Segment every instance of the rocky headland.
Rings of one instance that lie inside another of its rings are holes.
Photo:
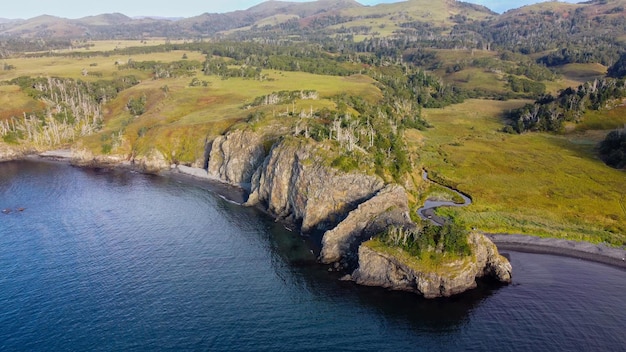
[[[358,253],[359,265],[351,276],[352,280],[361,285],[385,287],[391,289],[418,293],[427,298],[446,297],[457,294],[476,287],[476,280],[484,277],[488,277],[503,282],[511,282],[512,268],[508,260],[499,254],[495,245],[482,234],[471,233],[468,239],[472,254],[466,257],[449,261],[440,266],[425,268],[421,266],[420,261],[404,260],[400,257],[386,251],[377,250],[366,244],[360,246]]]
[[[330,166],[327,160],[330,152],[326,146],[308,139],[288,137],[277,139],[266,153],[267,140],[251,131],[236,130],[214,140],[208,147],[207,175],[233,185],[250,185],[250,196],[245,205],[259,206],[275,217],[297,224],[303,233],[322,231],[320,262],[338,270],[347,271],[356,283],[418,293],[428,298],[453,295],[476,287],[476,280],[485,277],[491,277],[502,282],[511,282],[511,267],[506,258],[499,255],[496,247],[490,240],[480,234],[472,234],[469,239],[472,250],[472,256],[447,263],[448,270],[443,273],[424,268],[417,268],[403,258],[374,250],[367,245],[367,241],[381,233],[390,226],[407,227],[417,227],[411,220],[406,189],[396,184],[386,184],[380,177],[359,171],[344,172]]]
[[[456,294],[475,287],[477,278],[489,276],[505,283],[511,280],[511,267],[507,260],[500,256],[492,242],[483,236],[472,234],[470,238],[472,249],[471,257],[449,263],[450,270],[443,273],[421,270],[402,258],[371,249],[366,243],[390,226],[415,227],[411,219],[406,190],[397,184],[388,184],[378,176],[368,174],[360,170],[345,172],[332,167],[328,161],[332,153],[327,146],[309,139],[294,137],[269,138],[249,129],[236,129],[207,143],[205,158],[189,166],[170,164],[160,152],[153,150],[142,156],[99,155],[82,148],[37,154],[41,157],[68,160],[75,165],[89,167],[105,167],[124,166],[148,173],[157,173],[168,170],[203,179],[214,180],[244,188],[250,192],[246,205],[260,207],[274,217],[294,224],[304,233],[316,232],[323,233],[319,261],[347,273],[358,284],[415,292],[429,298]],[[29,152],[21,152],[6,148],[0,151],[0,160],[12,160],[24,157]]]

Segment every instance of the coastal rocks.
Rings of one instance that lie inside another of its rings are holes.
[[[87,149],[81,148],[72,149],[70,153],[66,153],[65,158],[69,159],[71,164],[74,165],[84,167],[114,167],[118,166],[126,161],[126,157],[122,155],[114,155],[116,154],[108,155],[94,154],[93,152]]]
[[[5,161],[15,160],[20,158],[24,156],[25,154],[23,151],[10,147],[4,144],[0,143],[0,162]]]
[[[488,276],[503,282],[511,281],[511,266],[505,258],[499,255],[495,246],[483,235],[472,233],[468,241],[472,249],[472,256],[449,262],[436,269],[416,267],[415,263],[399,253],[394,253],[399,247],[383,253],[371,248],[366,241],[382,232],[390,226],[408,228],[417,226],[410,219],[407,195],[405,189],[398,185],[386,185],[381,178],[358,172],[347,172],[336,169],[331,166],[336,155],[329,146],[309,139],[294,137],[282,138],[272,146],[269,155],[265,156],[264,137],[249,130],[237,130],[215,139],[207,151],[207,177],[244,187],[250,182],[250,196],[245,204],[249,206],[260,206],[276,218],[293,222],[305,233],[317,230],[325,230],[319,260],[326,264],[334,264],[335,268],[350,269],[359,266],[350,277],[359,284],[415,292],[429,298],[454,295],[475,287],[477,278]]]
[[[208,163],[207,167],[208,175],[230,184],[242,186],[251,182],[251,178],[258,167],[262,164],[265,157],[265,151],[262,136],[251,131],[245,130],[236,130],[225,135],[217,137],[211,144],[208,150]]]
[[[405,190],[398,185],[388,185],[373,197],[359,205],[355,210],[351,211],[345,219],[334,228],[325,233],[322,240],[322,248],[319,260],[326,265],[342,261],[347,264],[351,264],[356,261],[355,255],[360,244],[364,241],[382,232],[388,227],[394,225],[400,227],[412,226],[409,214],[408,200]]]
[[[371,197],[384,187],[384,182],[378,177],[355,173],[346,173],[329,167],[324,155],[327,151],[312,141],[299,138],[288,138],[274,145],[269,155],[252,178],[252,189],[247,205],[263,205],[271,214],[279,218],[300,222],[302,232],[309,232],[316,229],[328,229],[340,222],[346,214]]]
[[[365,244],[359,247],[359,267],[352,275],[352,279],[358,284],[370,286],[380,286],[388,289],[414,292],[422,295],[427,298],[446,297],[463,292],[476,287],[476,278],[489,277],[505,283],[510,282],[512,269],[510,263],[499,254],[494,244],[481,234],[471,233],[468,240],[472,250],[472,255],[464,259],[449,262],[435,269],[431,268],[423,270],[418,266],[405,263],[396,256],[374,250]]]
[[[139,156],[132,159],[132,163],[146,173],[158,173],[163,170],[170,169],[170,164],[163,154],[159,151],[155,149],[151,149],[146,155]]]

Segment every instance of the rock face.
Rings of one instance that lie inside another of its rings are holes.
[[[0,143],[0,162],[5,161],[7,161],[19,159],[24,156],[25,153],[23,151],[15,149],[6,145],[2,143]]]
[[[89,150],[81,148],[77,149],[72,149],[70,155],[69,154],[71,164],[79,166],[91,167],[94,166],[114,166],[118,165],[127,160],[126,156],[111,154],[113,155],[105,155],[95,154]]]
[[[434,271],[420,271],[404,263],[394,256],[376,251],[365,245],[359,246],[359,267],[352,275],[352,279],[358,284],[370,286],[379,286],[395,290],[414,292],[422,295],[427,298],[445,297],[460,293],[476,287],[476,279],[487,276],[506,283],[510,282],[512,269],[510,263],[499,254],[494,244],[482,234],[472,233],[468,240],[472,249],[472,255],[465,259],[449,263],[442,268]]]
[[[207,169],[209,176],[213,177],[228,183],[241,186],[250,183],[253,175],[257,168],[262,164],[265,157],[265,150],[262,137],[258,134],[247,130],[236,130],[225,135],[217,137],[210,145]]]
[[[511,280],[511,267],[507,260],[499,255],[494,244],[482,235],[472,234],[469,239],[473,254],[465,259],[449,263],[444,270],[421,271],[401,261],[398,257],[375,251],[362,243],[393,225],[406,228],[416,226],[410,219],[406,190],[399,185],[385,185],[381,178],[356,172],[345,172],[334,169],[328,162],[335,155],[320,144],[303,138],[287,137],[275,143],[266,157],[263,142],[263,137],[251,131],[244,130],[231,132],[214,140],[208,151],[207,176],[240,186],[250,183],[250,195],[246,205],[259,205],[275,217],[292,221],[300,225],[301,231],[326,230],[323,237],[320,261],[327,264],[337,263],[344,268],[359,268],[352,273],[353,280],[362,285],[378,286],[419,293],[427,297],[449,296],[475,287],[477,278],[490,275],[505,283]]]
[[[388,227],[394,225],[400,227],[411,226],[407,196],[405,190],[397,185],[388,185],[370,199],[360,204],[357,209],[351,211],[345,219],[334,228],[325,233],[322,240],[322,250],[319,258],[322,263],[329,264],[343,261],[345,267],[356,263],[356,256],[359,245],[366,240],[382,232]]]
[[[346,214],[371,197],[385,186],[381,178],[355,173],[345,173],[325,165],[323,153],[313,142],[297,138],[289,138],[275,144],[268,156],[252,178],[252,192],[247,204],[252,205],[262,204],[273,216],[301,223],[301,231],[308,232],[317,229],[327,229],[337,224]]]
[[[156,173],[170,168],[170,164],[162,153],[156,149],[152,149],[148,154],[140,157],[137,157],[132,160],[132,163],[140,167],[143,172],[152,173]]]

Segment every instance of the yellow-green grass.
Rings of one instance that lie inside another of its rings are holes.
[[[139,47],[154,46],[166,44],[176,44],[185,43],[185,40],[171,40],[164,38],[147,38],[149,39],[135,40],[101,40],[81,42],[77,43],[75,48],[59,50],[54,52],[92,52],[101,51],[103,52],[108,51],[119,50],[134,47]],[[79,46],[89,45],[86,47],[77,47]]]
[[[454,2],[446,1],[411,0],[409,1],[404,1],[388,4],[380,4],[376,6],[372,6],[348,9],[342,11],[343,14],[356,17],[382,13],[384,14],[403,13],[415,20],[426,21],[436,26],[449,26],[455,24],[449,17],[459,14],[476,19],[483,19],[490,16],[489,14],[476,11],[472,9],[459,9]]]
[[[444,255],[433,252],[428,252],[424,253],[419,257],[412,255],[406,251],[399,247],[391,246],[385,244],[377,238],[375,238],[363,243],[363,245],[377,252],[389,255],[397,259],[417,272],[431,272],[446,277],[454,277],[465,270],[468,265],[472,262],[472,257],[462,257],[448,253]]]
[[[450,49],[435,49],[431,50],[436,53],[438,58],[442,63],[447,64],[451,64],[464,61],[471,61],[475,59],[486,58],[496,58],[499,56],[498,52],[490,51],[486,50]]]
[[[607,71],[607,67],[597,63],[573,63],[559,67],[558,72],[566,78],[577,81],[581,82],[585,82],[597,78],[606,76]]]
[[[21,91],[18,86],[0,86],[0,120],[1,120],[13,117],[18,117],[22,116],[24,112],[28,113],[42,108],[43,104],[33,99]]]
[[[507,90],[507,82],[503,77],[503,75],[495,73],[489,72],[482,68],[470,68],[447,75],[445,79],[450,83],[468,90],[474,89],[478,89],[489,92],[496,92],[494,93],[502,92]]]
[[[396,31],[402,28],[397,25],[399,24],[389,18],[389,16],[379,18],[364,18],[328,27],[329,29],[336,30],[344,28],[367,27],[371,27],[371,28],[368,34],[365,38],[369,37],[375,33],[379,36],[385,37],[393,35],[395,31]]]
[[[510,12],[509,14],[505,14],[505,16],[518,16],[521,14],[534,14],[544,12],[544,11],[561,12],[586,6],[586,5],[566,3],[562,2],[554,1],[545,1],[547,2],[542,2],[528,6],[523,6]]]
[[[626,127],[626,106],[620,106],[611,110],[591,111],[586,112],[583,120],[575,125],[575,131],[600,130],[608,130],[622,128]]]
[[[212,118],[236,117],[241,118],[245,117],[255,110],[250,111],[242,109],[245,105],[253,102],[255,98],[284,90],[290,91],[299,90],[314,90],[318,92],[321,100],[308,100],[298,101],[296,105],[296,112],[303,110],[317,109],[325,107],[333,107],[325,99],[343,93],[360,96],[374,102],[379,100],[382,96],[380,90],[373,85],[373,80],[366,76],[359,75],[348,77],[325,76],[298,72],[289,72],[267,71],[269,80],[260,81],[235,78],[224,80],[214,76],[209,76],[201,78],[210,82],[209,88],[193,88],[187,92],[192,96],[197,93],[206,99],[216,102],[206,111],[197,110],[181,119],[181,123],[199,123],[204,121],[207,117]],[[264,107],[263,111],[279,114],[288,110],[292,111],[294,106],[292,104]]]
[[[271,16],[260,20],[256,22],[255,21],[255,25],[259,27],[270,26],[275,26],[279,24],[284,23],[290,20],[295,19],[299,19],[300,17],[296,15],[290,14],[276,14],[278,15]]]
[[[19,58],[5,59],[4,62],[15,67],[15,69],[4,71],[0,71],[0,80],[10,80],[17,77],[24,76],[57,76],[78,79],[88,80],[109,79],[113,77],[133,74],[142,79],[146,79],[151,77],[151,72],[132,70],[127,70],[119,71],[117,63],[125,64],[130,59],[137,61],[149,61],[171,62],[181,60],[183,55],[186,54],[189,60],[204,61],[204,55],[198,52],[178,51],[170,51],[172,52],[141,54],[129,56],[125,55],[95,56],[88,58],[56,57],[26,58]],[[83,70],[88,72],[87,76],[83,76]]]
[[[307,113],[325,108],[335,108],[334,102],[328,98],[341,93],[345,93],[362,96],[372,101],[382,98],[380,90],[373,85],[373,80],[365,76],[339,77],[287,72],[266,72],[271,79],[262,81],[233,78],[224,80],[216,76],[198,76],[209,83],[207,87],[188,87],[192,78],[182,78],[155,80],[147,80],[123,92],[105,107],[105,127],[98,137],[86,138],[84,145],[97,152],[103,145],[111,142],[109,136],[115,133],[123,132],[125,142],[116,153],[128,153],[132,150],[141,153],[156,145],[159,149],[177,148],[176,140],[182,140],[189,130],[192,136],[185,140],[187,152],[191,149],[202,150],[205,139],[223,132],[236,123],[243,120],[253,112],[262,111],[268,116],[279,116],[285,112],[300,111]],[[257,97],[283,90],[316,90],[321,98],[317,100],[299,100],[291,104],[256,107],[244,109],[245,105],[251,103]],[[132,117],[125,107],[130,98],[136,98],[146,97],[146,112],[138,117]],[[163,89],[167,85],[167,92]]]
[[[582,143],[571,136],[561,136],[539,133],[529,133],[521,135],[510,135],[499,132],[504,124],[501,119],[502,113],[526,103],[518,101],[505,102],[470,100],[465,103],[438,110],[425,110],[425,116],[434,127],[421,133],[423,138],[420,160],[427,169],[435,171],[472,197],[474,202],[471,206],[447,211],[455,213],[470,226],[489,232],[518,233],[600,242],[620,243],[626,239],[626,173],[608,167],[594,155],[594,144]]]

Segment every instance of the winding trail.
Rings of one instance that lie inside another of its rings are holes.
[[[508,250],[533,253],[559,255],[597,262],[617,267],[626,269],[626,248],[617,248],[608,246],[604,244],[595,244],[555,238],[542,238],[534,236],[519,234],[493,234],[483,233],[495,243],[499,250]],[[472,204],[471,198],[464,194],[456,190],[436,182],[428,178],[428,173],[424,170],[421,177],[426,181],[435,183],[444,188],[459,195],[463,198],[464,203],[455,203],[451,201],[439,201],[427,200],[422,208],[418,209],[418,214],[422,219],[431,221],[435,225],[440,226],[444,225],[448,220],[435,214],[435,210],[440,207],[463,207]]]
[[[435,210],[440,207],[463,207],[471,205],[472,201],[470,197],[456,190],[446,186],[438,183],[428,178],[428,172],[425,170],[423,170],[422,175],[423,180],[435,183],[440,186],[460,196],[465,201],[462,203],[457,203],[450,201],[426,200],[423,207],[422,207],[417,210],[418,214],[422,219],[431,221],[434,224],[440,226],[444,225],[448,220],[435,214]]]

